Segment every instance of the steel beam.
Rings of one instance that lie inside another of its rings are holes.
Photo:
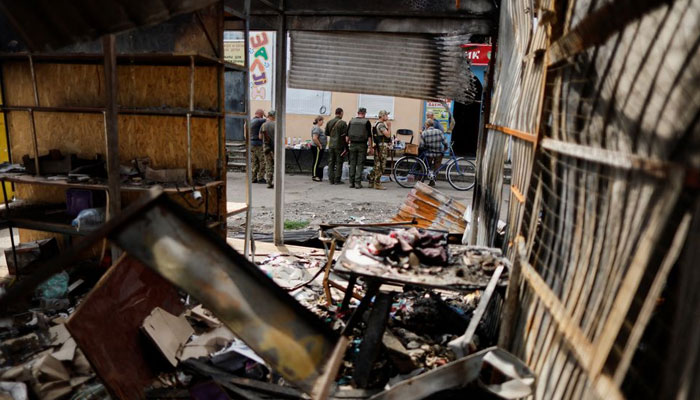
[[[365,17],[359,16],[320,16],[298,15],[285,15],[285,23],[288,31],[302,30],[321,31],[342,31],[365,32],[447,34],[452,34],[456,32],[478,35],[491,35],[493,23],[490,17],[459,18],[403,17],[369,16]],[[279,19],[278,15],[251,15],[250,22],[250,30],[276,30]],[[225,27],[228,30],[243,30],[242,22],[228,20]]]
[[[284,244],[284,185],[285,163],[285,150],[284,141],[285,135],[286,93],[287,73],[286,69],[287,61],[287,43],[285,23],[285,19],[279,15],[276,31],[275,84],[274,94],[275,98],[276,124],[275,137],[273,138],[275,150],[274,155],[274,179],[275,199],[274,222],[274,243],[279,246]]]

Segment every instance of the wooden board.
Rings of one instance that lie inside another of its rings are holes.
[[[118,261],[104,276],[68,320],[66,326],[98,375],[116,398],[126,398],[133,399],[146,398],[142,389],[156,377],[149,364],[148,355],[154,353],[141,338],[139,330],[144,319],[157,306],[177,316],[184,310],[176,289],[168,282],[136,260],[126,256]]]

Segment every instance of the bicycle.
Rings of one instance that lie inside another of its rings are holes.
[[[454,153],[451,142],[449,146],[450,161],[443,164],[435,170],[428,168],[427,156],[424,152],[418,156],[412,155],[405,155],[397,160],[392,170],[392,176],[395,182],[405,188],[413,188],[416,182],[423,182],[427,177],[432,181],[437,181],[441,171],[445,169],[444,174],[447,180],[454,189],[462,191],[466,191],[472,189],[475,183],[475,178],[476,168],[473,162],[463,157],[457,157]]]

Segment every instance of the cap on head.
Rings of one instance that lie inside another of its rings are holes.
[[[365,114],[367,112],[366,108],[362,107],[361,106],[358,110],[358,114]]]
[[[380,118],[384,116],[388,116],[389,114],[389,112],[385,110],[380,110],[378,114],[379,119]]]
[[[268,116],[274,117],[276,114],[275,110],[269,110],[268,112]]]

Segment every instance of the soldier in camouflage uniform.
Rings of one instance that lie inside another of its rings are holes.
[[[361,180],[362,178],[362,172],[368,149],[367,141],[370,140],[371,147],[371,124],[369,120],[365,118],[366,112],[366,108],[359,108],[357,117],[351,119],[348,125],[348,132],[347,141],[349,144],[349,158],[350,162],[349,171],[350,187],[359,189],[362,188]]]
[[[267,121],[261,126],[259,137],[263,142],[263,150],[265,161],[265,176],[267,183],[267,188],[273,188],[274,158],[274,149],[275,127],[276,126],[275,119],[275,110],[269,110]]]
[[[378,120],[373,129],[373,136],[375,148],[374,155],[374,168],[369,176],[369,183],[371,189],[373,187],[378,190],[383,190],[387,189],[381,184],[381,178],[383,174],[389,148],[391,141],[390,122],[388,122],[388,117],[389,113],[385,110],[381,110],[378,115]]]
[[[264,116],[264,112],[261,108],[255,111],[255,115],[251,122],[249,131],[250,133],[251,155],[252,161],[252,183],[265,183],[264,178],[264,162],[263,143],[259,136],[259,132],[261,127],[266,120]]]
[[[346,145],[347,129],[347,124],[342,120],[343,114],[342,108],[337,108],[335,111],[335,118],[329,121],[326,126],[326,132],[329,137],[329,151],[330,155],[328,165],[328,173],[330,184],[343,184],[341,180],[343,159],[342,154],[344,151]]]

